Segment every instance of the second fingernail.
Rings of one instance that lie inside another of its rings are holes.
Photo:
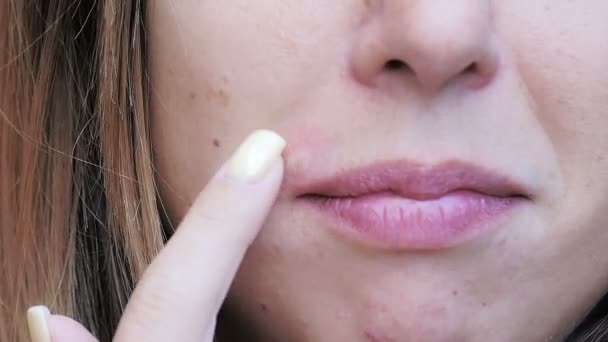
[[[30,338],[32,342],[51,342],[51,338],[49,329],[48,324],[48,320],[50,316],[50,312],[48,308],[42,305],[34,306],[28,309],[27,314],[27,321],[29,329],[30,334]]]
[[[280,156],[286,145],[285,140],[275,132],[267,130],[258,130],[251,133],[239,147],[229,162],[228,171],[230,176],[245,182],[253,182],[261,178],[267,172],[270,167]]]

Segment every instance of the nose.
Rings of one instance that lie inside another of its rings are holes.
[[[367,8],[368,13],[357,38],[352,57],[352,67],[355,78],[360,82],[367,85],[375,85],[389,83],[412,82],[424,91],[437,91],[451,82],[459,81],[473,87],[480,87],[489,83],[497,72],[499,56],[493,38],[492,7],[489,0],[374,0],[368,0],[373,3]]]

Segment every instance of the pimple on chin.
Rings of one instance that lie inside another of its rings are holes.
[[[400,323],[397,317],[391,311],[388,304],[381,302],[375,302],[366,305],[365,311],[370,315],[364,320],[362,335],[362,341],[369,342],[396,342],[397,340],[393,334],[395,332],[400,330]]]
[[[364,340],[366,342],[388,342],[389,340],[376,328],[369,328],[364,330],[363,334]]]

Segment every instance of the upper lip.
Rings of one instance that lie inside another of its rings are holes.
[[[406,160],[395,160],[378,162],[370,165],[341,171],[326,177],[307,179],[301,182],[296,181],[291,185],[298,197],[320,196],[325,197],[357,197],[375,193],[390,192],[403,197],[418,200],[428,200],[438,198],[453,191],[471,191],[491,196],[506,197],[514,196],[528,198],[532,197],[525,186],[507,176],[480,166],[457,160],[451,160],[433,165],[426,165]]]

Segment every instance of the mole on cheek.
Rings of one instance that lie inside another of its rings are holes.
[[[217,91],[217,97],[219,102],[222,106],[227,107],[230,103],[231,101],[230,96],[225,90],[221,89],[220,89],[218,90]]]
[[[222,88],[210,88],[206,90],[204,96],[206,101],[222,107],[228,107],[231,102],[231,98],[230,93],[226,90]]]
[[[215,137],[212,141],[214,147],[219,148],[221,145],[220,141],[216,138]]]

